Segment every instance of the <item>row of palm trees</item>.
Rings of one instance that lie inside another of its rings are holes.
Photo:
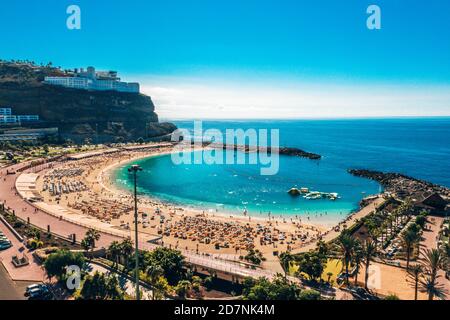
[[[167,280],[164,276],[165,273],[163,268],[159,265],[155,264],[140,265],[144,268],[140,271],[141,275],[141,279],[145,279],[152,287],[152,300],[163,299],[167,295],[170,290],[170,286]],[[112,241],[107,250],[108,258],[113,261],[112,268],[118,269],[121,264],[125,267],[125,272],[135,267],[129,263],[133,261],[132,256],[134,252],[133,248],[133,244],[130,238],[125,238],[122,242]]]
[[[412,206],[410,201],[406,200],[406,201],[390,212],[380,211],[370,216],[368,216],[364,222],[368,229],[369,235],[375,242],[375,245],[381,249],[385,248],[392,239],[396,236],[395,232],[398,232],[402,229],[400,223],[404,223],[411,219]],[[418,249],[422,234],[422,229],[424,224],[426,213],[422,213],[416,217],[416,221],[410,225],[399,234],[399,238],[404,248],[407,268],[408,269],[413,253],[420,251]],[[422,222],[417,223],[420,219]],[[381,238],[381,242],[382,243],[377,239]]]
[[[401,233],[400,238],[406,253],[406,268],[409,269],[410,262],[411,258],[411,254],[413,253],[415,248],[418,247],[422,238],[421,234],[421,230],[413,227],[417,225],[414,224],[412,225]]]
[[[377,252],[377,247],[374,241],[369,238],[363,242],[353,237],[347,232],[342,232],[337,241],[338,256],[340,257],[345,273],[346,284],[349,285],[349,267],[354,265],[355,271],[355,284],[357,286],[359,270],[364,263],[365,269],[364,288],[368,289],[369,270],[370,264]]]
[[[110,244],[107,250],[108,257],[113,261],[113,268],[118,268],[119,265],[123,263],[123,265],[128,269],[130,259],[133,252],[133,244],[130,238],[125,238],[122,242],[114,241]]]
[[[409,279],[412,280],[415,292],[415,300],[417,300],[419,291],[426,293],[429,300],[433,300],[436,297],[441,299],[445,298],[447,293],[443,285],[439,283],[439,278],[442,276],[438,274],[440,269],[445,271],[448,266],[450,258],[448,255],[438,249],[424,249],[420,252],[420,256],[418,263],[408,268]]]
[[[417,301],[419,291],[427,294],[430,301],[436,298],[444,298],[446,294],[445,289],[439,282],[440,277],[439,270],[446,270],[450,261],[449,255],[444,252],[437,249],[428,249],[420,251],[420,257],[417,264],[407,266],[408,277],[414,288],[415,295],[414,296]],[[349,278],[350,268],[354,268],[355,275],[354,282],[356,286],[358,282],[358,276],[361,266],[365,266],[364,285],[365,289],[368,290],[369,272],[370,266],[377,254],[377,246],[375,242],[369,238],[365,241],[361,241],[351,236],[350,232],[342,232],[336,242],[336,250],[335,254],[339,257],[345,272],[345,281],[348,286],[350,283]],[[280,255],[280,261],[285,271],[286,276],[292,264],[296,260],[296,256],[286,252]],[[327,255],[326,244],[318,242],[317,250]]]
[[[335,256],[339,258],[345,271],[346,279],[346,284],[349,285],[349,271],[351,266],[355,268],[355,286],[358,281],[358,274],[362,265],[365,265],[365,276],[364,278],[365,288],[368,289],[369,269],[371,263],[377,252],[377,247],[375,242],[369,238],[367,241],[362,242],[352,236],[344,230],[338,238],[336,244],[336,252],[330,252],[328,245],[322,241],[317,242],[316,252],[325,258],[330,255]],[[280,253],[280,262],[285,272],[285,278],[289,272],[291,265],[296,261],[298,257],[287,252]],[[332,274],[328,274],[328,278],[330,278]]]
[[[430,301],[436,297],[441,299],[445,297],[446,293],[443,285],[439,284],[439,278],[442,276],[438,274],[439,270],[447,270],[450,259],[448,255],[438,249],[423,249],[420,253],[420,257],[417,264],[413,266],[407,265],[407,270],[410,278],[413,282],[415,293],[415,299],[417,299],[419,291],[426,293]],[[374,242],[370,238],[362,243],[357,239],[353,237],[347,232],[343,232],[339,237],[337,243],[339,256],[346,273],[346,284],[349,285],[349,267],[352,266],[355,268],[355,285],[357,284],[360,267],[363,262],[365,266],[365,272],[364,287],[368,289],[369,268],[370,264],[377,252],[377,247]]]
[[[389,212],[383,211],[378,211],[373,214],[366,217],[364,223],[368,229],[369,233],[377,246],[384,247],[393,235],[393,231],[399,230],[400,223],[404,223],[410,219],[412,206],[410,201],[406,200],[405,202],[400,204],[396,208]],[[381,238],[381,243],[379,243],[378,238]]]

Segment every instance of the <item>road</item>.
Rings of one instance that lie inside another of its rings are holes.
[[[20,287],[10,278],[6,270],[0,262],[0,300],[25,300],[25,298],[23,294],[24,290],[21,285]]]

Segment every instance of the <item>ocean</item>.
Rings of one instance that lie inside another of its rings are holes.
[[[227,129],[280,129],[280,146],[294,147],[322,155],[322,160],[313,160],[289,156],[280,156],[279,172],[272,176],[262,176],[258,165],[243,164],[223,165],[193,164],[174,165],[170,156],[163,156],[136,161],[144,170],[139,175],[139,193],[180,205],[212,211],[241,214],[246,210],[249,215],[274,216],[307,216],[314,220],[336,221],[358,208],[359,201],[365,196],[377,193],[382,189],[376,182],[350,175],[347,170],[351,168],[361,168],[402,173],[438,184],[450,187],[450,118],[398,118],[392,119],[301,120],[245,121],[238,120],[203,121],[203,129],[220,129],[223,133]],[[327,199],[310,200],[289,195],[287,191],[293,187],[305,187],[312,191],[339,193],[340,198],[334,201]],[[121,166],[112,174],[121,188],[131,189],[132,181],[125,166]],[[185,128],[192,131],[194,121],[174,121],[179,128]]]

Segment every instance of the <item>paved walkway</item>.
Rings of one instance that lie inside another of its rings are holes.
[[[15,236],[7,227],[1,220],[0,223],[0,229],[11,242],[13,246],[8,249],[0,252],[0,260],[5,268],[9,274],[10,278],[15,281],[20,281],[41,282],[45,280],[45,272],[41,267],[35,260],[31,253]],[[15,256],[22,257],[23,254],[26,254],[29,259],[29,265],[17,268],[12,264],[12,257]]]
[[[57,217],[50,215],[43,211],[38,209],[38,210],[23,199],[16,193],[15,186],[15,181],[18,175],[9,175],[5,176],[5,170],[0,171],[0,177],[3,181],[0,184],[0,200],[8,207],[14,210],[17,216],[25,220],[30,219],[30,223],[35,225],[45,230],[50,225],[52,232],[61,236],[68,237],[72,234],[76,234],[77,240],[81,240],[86,235],[87,228],[65,221],[61,221]],[[120,240],[120,238],[103,233],[97,245],[100,247],[107,247],[113,240]]]
[[[430,216],[427,218],[426,229],[423,233],[423,241],[422,239],[421,245],[426,248],[432,249],[433,248],[437,248],[437,242],[441,224],[443,223],[444,217]]]
[[[444,220],[444,217],[433,216],[429,216],[427,220],[426,226],[427,230],[423,232],[423,239],[421,243],[422,247],[429,249],[437,248],[437,244],[440,228]],[[445,278],[445,273],[442,269],[438,273],[439,277],[437,282],[442,286],[443,286],[446,291],[447,299],[450,299],[450,280]]]

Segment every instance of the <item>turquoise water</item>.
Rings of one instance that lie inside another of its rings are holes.
[[[354,177],[346,172],[348,168],[363,168],[404,173],[436,183],[450,186],[450,145],[450,119],[446,118],[428,119],[341,120],[269,121],[208,121],[203,123],[204,129],[213,128],[224,130],[228,128],[271,128],[280,130],[280,145],[295,147],[323,155],[322,161],[315,161],[296,157],[280,156],[280,168],[278,174],[271,176],[260,176],[260,167],[256,165],[209,165],[205,164],[175,165],[168,156],[143,159],[137,162],[144,170],[139,177],[139,193],[153,196],[172,203],[223,212],[241,213],[246,210],[253,215],[299,215],[328,219],[344,215],[358,208],[358,203],[364,196],[377,193],[380,189],[379,185],[373,181]],[[326,199],[312,200],[290,196],[286,191],[295,186],[323,192],[338,192],[341,198],[335,201]],[[113,173],[119,185],[125,188],[131,188],[131,180],[125,165]],[[178,127],[192,129],[193,122],[177,122]]]

